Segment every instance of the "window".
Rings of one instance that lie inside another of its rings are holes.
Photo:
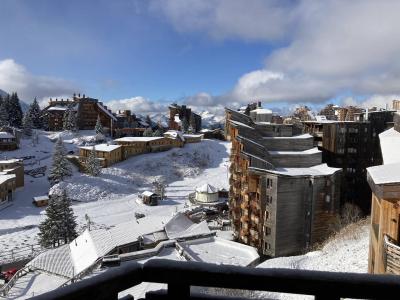
[[[325,197],[325,201],[326,203],[330,203],[331,199],[330,195],[326,195]]]
[[[265,234],[266,236],[271,235],[271,228],[269,227],[265,227]]]
[[[271,244],[270,244],[266,242],[265,243],[265,248],[266,250],[270,250],[271,248]]]

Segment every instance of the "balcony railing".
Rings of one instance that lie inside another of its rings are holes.
[[[400,246],[396,245],[389,237],[385,235],[384,240],[385,254],[385,264],[386,272],[398,275],[400,275]]]
[[[147,262],[143,265],[133,262],[112,268],[99,275],[32,298],[36,300],[53,299],[65,300],[86,299],[118,299],[118,293],[142,282],[151,282],[168,284],[165,290],[147,292],[144,299],[233,299],[226,296],[217,296],[196,293],[190,288],[195,286],[206,287],[225,288],[239,290],[255,290],[306,295],[314,295],[316,299],[335,299],[346,298],[369,299],[393,299],[400,294],[400,283],[398,276],[344,273],[283,269],[263,269],[193,262],[185,262],[155,259]],[[133,299],[133,296],[126,296],[120,299]]]

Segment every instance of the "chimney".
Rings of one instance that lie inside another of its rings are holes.
[[[365,121],[368,121],[369,110],[370,109],[366,108],[365,117],[366,115]]]
[[[73,93],[73,97],[77,96],[75,95],[77,94]]]
[[[85,98],[85,94],[83,94],[83,98]]]
[[[80,98],[80,93],[78,93],[78,97]]]
[[[258,107],[261,108],[261,101],[258,102]]]

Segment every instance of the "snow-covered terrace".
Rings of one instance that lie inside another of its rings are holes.
[[[158,140],[163,139],[163,137],[124,137],[113,140],[116,142],[146,142]]]
[[[302,151],[269,151],[270,154],[274,156],[275,155],[307,155],[321,153],[321,151],[316,147]]]
[[[330,167],[326,164],[322,164],[307,168],[277,168],[274,170],[267,170],[267,172],[275,174],[290,176],[321,176],[332,175],[336,172],[340,171],[342,169],[338,168],[334,168]]]
[[[97,151],[106,152],[110,152],[115,150],[121,147],[121,145],[103,144],[99,144],[94,146],[96,152]],[[82,146],[84,147],[80,147],[80,149],[91,150],[93,149],[93,146]]]

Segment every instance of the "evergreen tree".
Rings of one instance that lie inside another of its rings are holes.
[[[64,244],[68,243],[77,237],[76,226],[77,228],[76,218],[73,211],[70,198],[67,195],[66,190],[63,190],[61,194],[59,202],[59,206],[62,224],[60,235],[60,239],[64,242]]]
[[[190,125],[186,117],[185,116],[182,120],[182,124],[181,128],[184,133],[187,133]]]
[[[22,110],[20,105],[20,101],[17,94],[15,92],[11,94],[11,96],[6,97],[6,102],[7,114],[8,112],[10,126],[16,127],[20,128],[22,125],[22,121],[23,115]]]
[[[151,127],[149,127],[145,129],[143,133],[143,136],[146,137],[152,137],[153,135],[153,129],[152,131]]]
[[[95,150],[95,146],[94,145],[86,161],[86,172],[93,176],[99,176],[101,173],[102,168],[100,162],[97,158],[97,155]]]
[[[61,212],[59,208],[59,201],[58,201],[60,197],[57,195],[52,195],[49,200],[49,203],[45,211],[46,215],[46,219],[39,224],[39,231],[38,235],[39,239],[39,242],[42,247],[48,248],[58,246],[60,242],[59,235],[61,224]]]
[[[72,106],[69,106],[67,110],[65,112],[63,118],[63,130],[72,131],[77,131],[77,125],[76,112],[74,111]]]
[[[72,174],[72,170],[69,162],[66,157],[66,150],[62,140],[60,136],[55,145],[55,149],[53,155],[53,162],[48,179],[49,180],[51,185],[53,185],[62,181],[67,177],[71,176]]]
[[[28,112],[30,115],[32,120],[33,126],[35,129],[43,128],[43,124],[41,116],[41,110],[38,103],[36,97],[33,102],[29,107]]]
[[[9,121],[7,107],[6,99],[3,99],[0,94],[0,126],[5,126],[9,125]]]
[[[104,130],[102,124],[101,125],[100,115],[98,115],[95,127],[95,131],[96,135],[100,134],[102,135],[104,134]]]
[[[29,136],[33,135],[32,134],[33,123],[32,118],[29,112],[29,111],[27,111],[24,116],[23,121],[23,125],[22,123],[23,129],[23,131],[25,135]]]
[[[71,202],[64,189],[60,195],[52,195],[50,198],[48,207],[46,209],[46,218],[39,226],[39,243],[46,248],[53,247],[68,243],[77,237],[76,226],[77,228],[76,218],[71,207]]]
[[[156,137],[162,137],[163,135],[163,131],[159,128],[158,127],[156,131],[154,131],[153,136]]]

